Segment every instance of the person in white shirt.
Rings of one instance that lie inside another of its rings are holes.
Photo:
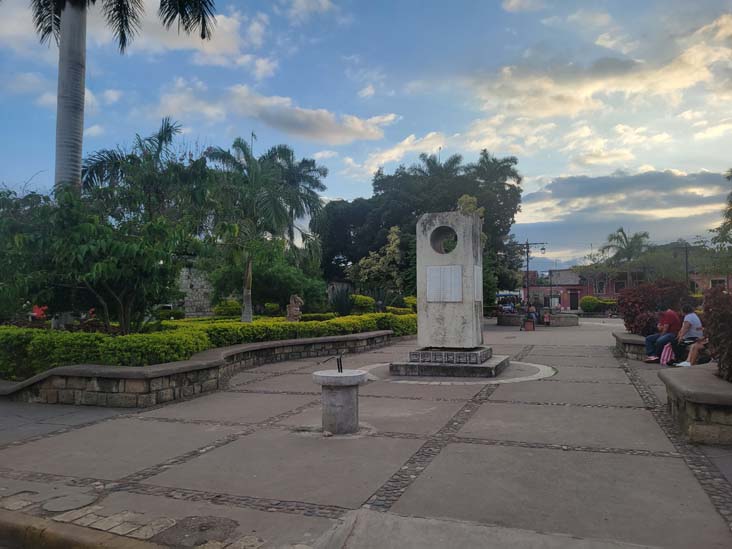
[[[682,326],[678,333],[675,347],[675,351],[682,348],[682,343],[688,344],[694,342],[703,338],[703,330],[701,320],[692,307],[687,304],[682,307],[682,311],[684,315]],[[696,355],[699,351],[697,348],[695,353],[690,353],[687,360],[676,364],[679,366],[688,367],[694,364],[692,354]]]

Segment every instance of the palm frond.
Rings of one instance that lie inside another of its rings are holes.
[[[197,32],[202,39],[211,39],[213,28],[215,24],[215,4],[214,0],[161,0],[159,7],[158,14],[167,30],[176,23],[179,31],[182,29],[187,33]]]
[[[33,23],[37,33],[39,34],[41,43],[47,43],[50,39],[52,35],[58,44],[59,37],[62,2],[55,0],[33,0],[31,4]]]
[[[92,188],[106,186],[113,186],[120,181],[124,174],[124,167],[130,158],[128,154],[120,148],[115,149],[103,149],[95,152],[85,158],[82,167],[82,184],[84,189],[88,190]]]
[[[120,52],[124,52],[140,29],[141,18],[144,12],[144,5],[143,0],[103,0],[102,11],[108,26],[112,29],[119,48]]]

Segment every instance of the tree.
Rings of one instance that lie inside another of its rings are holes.
[[[401,294],[404,286],[403,278],[401,273],[402,263],[402,256],[400,248],[400,229],[395,226],[390,229],[387,239],[387,243],[377,252],[371,252],[368,256],[361,259],[357,264],[350,267],[349,272],[350,278],[362,288],[369,290],[379,290]]]
[[[56,187],[67,184],[78,187],[81,182],[85,87],[87,10],[90,5],[100,4],[107,24],[113,31],[119,50],[123,53],[139,31],[145,4],[140,0],[31,0],[34,26],[43,44],[54,37],[59,46],[57,109],[55,182]],[[215,0],[160,0],[158,15],[166,29],[175,26],[186,33],[198,33],[202,39],[210,39],[214,22]]]
[[[232,263],[242,274],[242,322],[251,322],[253,315],[252,290],[254,258],[254,249],[257,243],[268,238],[293,234],[294,219],[304,214],[317,215],[321,202],[309,186],[296,178],[283,177],[283,168],[288,162],[281,163],[285,152],[282,148],[275,154],[266,153],[259,158],[254,157],[248,144],[241,138],[236,138],[230,151],[213,147],[206,152],[207,158],[218,165],[216,192],[217,207],[214,213],[214,226],[213,241],[221,253],[221,259]],[[297,165],[293,158],[292,165]]]
[[[628,262],[638,258],[648,248],[649,232],[636,232],[629,236],[622,226],[614,232],[607,236],[607,243],[600,248],[601,253],[612,253],[610,261],[616,264]]]

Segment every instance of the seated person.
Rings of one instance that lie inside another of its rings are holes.
[[[672,344],[677,361],[680,361],[685,358],[688,352],[688,347],[695,341],[703,337],[703,330],[701,321],[699,317],[694,311],[692,306],[686,304],[681,308],[684,315],[683,322],[676,339]]]
[[[688,367],[700,364],[704,364],[710,362],[712,357],[708,351],[707,348],[708,339],[704,337],[695,340],[689,351],[687,360],[677,364],[677,366]]]
[[[681,328],[682,323],[677,313],[670,308],[660,315],[659,321],[657,326],[658,332],[648,336],[645,339],[646,357],[645,362],[650,363],[659,362],[661,353],[666,343],[673,342]]]

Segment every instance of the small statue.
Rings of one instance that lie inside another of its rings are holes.
[[[291,295],[289,304],[287,306],[287,322],[299,322],[302,315],[301,308],[304,304],[304,300],[296,294]]]

